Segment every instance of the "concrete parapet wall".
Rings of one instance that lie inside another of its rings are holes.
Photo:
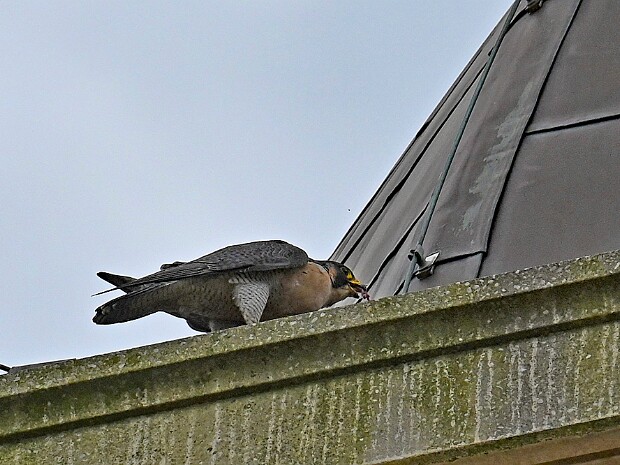
[[[79,464],[219,464],[438,463],[458,458],[463,462],[484,454],[507,454],[512,450],[580,438],[610,437],[603,445],[620,439],[620,398],[620,252],[613,252],[338,309],[331,309],[206,335],[22,371],[0,378],[0,464],[74,463]],[[614,448],[604,445],[592,453],[607,454]]]

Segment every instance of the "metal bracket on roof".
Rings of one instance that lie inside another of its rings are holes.
[[[413,276],[421,280],[431,276],[434,272],[435,267],[435,263],[440,253],[436,252],[425,257],[423,247],[419,246],[415,249],[411,250],[409,257],[410,260],[415,260],[415,269]]]
[[[525,10],[526,11],[531,14],[535,12],[543,6],[544,0],[528,0]]]

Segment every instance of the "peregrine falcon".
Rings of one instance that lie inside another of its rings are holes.
[[[369,299],[367,288],[353,274],[349,268],[339,262],[312,260],[302,249],[280,240],[253,242],[229,246],[188,262],[177,262],[162,265],[160,271],[137,279],[131,277],[102,272],[98,273],[99,277],[115,286],[126,293],[98,307],[93,321],[97,324],[110,324],[129,321],[160,311],[185,319],[192,329],[206,332],[313,311],[340,301],[347,297],[360,297]]]

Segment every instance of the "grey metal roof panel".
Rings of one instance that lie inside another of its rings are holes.
[[[510,270],[611,249],[619,247],[620,149],[618,145],[619,128],[610,121],[589,124],[582,136],[578,127],[563,128],[563,112],[568,112],[570,105],[554,101],[571,99],[560,91],[564,84],[584,92],[584,79],[565,76],[574,72],[587,73],[587,66],[602,70],[611,63],[614,71],[596,81],[591,105],[575,100],[574,110],[581,123],[595,119],[603,112],[608,120],[614,116],[604,108],[615,108],[615,100],[603,98],[618,87],[616,77],[620,71],[620,39],[615,21],[605,18],[600,27],[614,30],[604,48],[616,56],[600,65],[602,53],[583,61],[584,67],[571,67],[571,54],[587,55],[588,46],[598,47],[588,39],[587,30],[598,27],[594,18],[604,16],[610,1],[547,0],[537,13],[517,15],[505,37],[457,151],[424,243],[427,254],[438,249],[441,253],[434,275],[424,280],[414,280],[410,291],[497,272]],[[372,294],[379,297],[398,292],[409,264],[408,255],[421,224],[420,218],[442,171],[475,84],[498,32],[496,28],[411,143],[386,180],[340,243],[332,258],[347,262],[365,282],[370,282]],[[602,176],[586,176],[587,182],[604,184],[591,189],[578,181],[572,181],[577,188],[568,190],[564,184],[579,172],[588,173],[587,162],[599,164]],[[572,211],[557,206],[565,203],[573,205],[578,221],[555,218]],[[567,237],[546,233],[559,226]],[[537,110],[543,123],[536,132]],[[534,157],[552,154],[543,162]],[[600,196],[614,198],[605,205]],[[537,203],[533,192],[546,201]],[[563,164],[562,152],[566,152],[567,163]],[[594,232],[598,228],[606,228],[606,232]],[[531,208],[533,202],[541,209]]]
[[[481,275],[488,275],[573,258],[577,255],[589,255],[620,248],[620,118],[614,120],[549,132],[530,135],[525,138],[507,185],[490,240],[489,251],[482,265]]]
[[[591,0],[583,2],[572,26],[559,53],[540,100],[535,115],[526,131],[531,132],[545,130],[559,126],[575,124],[585,121],[604,118],[620,114],[620,54],[617,50],[620,46],[620,0]]]
[[[486,251],[488,237],[497,203],[502,193],[507,174],[511,167],[513,159],[553,62],[580,2],[576,0],[562,0],[562,8],[554,8],[552,4],[531,15],[524,16],[512,27],[503,41],[465,131],[432,219],[424,246],[428,253],[440,251],[440,258],[444,260],[463,255]]]

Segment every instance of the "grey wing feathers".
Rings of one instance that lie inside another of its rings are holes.
[[[178,266],[186,263],[187,262],[176,261],[175,262],[168,264],[163,264],[160,266],[160,270],[163,270]]]
[[[308,257],[305,251],[284,241],[276,240],[269,241],[259,241],[225,247],[195,260],[183,263],[178,261],[172,266],[168,266],[160,271],[131,282],[130,286],[137,286],[145,284],[172,281],[197,276],[232,271],[263,271],[301,267],[308,262]],[[118,288],[127,287],[122,285]]]

